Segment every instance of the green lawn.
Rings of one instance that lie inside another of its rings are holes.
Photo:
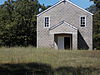
[[[19,63],[17,64],[24,63],[40,63],[47,64],[51,65],[53,68],[64,67],[62,66],[68,67],[66,66],[77,67],[89,67],[100,68],[100,52],[99,50],[95,51],[79,50],[61,50],[45,49],[38,49],[30,47],[25,48],[21,47],[23,48],[19,47],[15,47],[17,48],[0,48],[0,64],[4,64],[9,63],[14,64],[12,63],[16,64]]]

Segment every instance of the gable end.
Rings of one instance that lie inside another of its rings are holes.
[[[63,0],[58,2],[57,3],[45,10],[39,14],[38,13],[37,17],[48,11],[53,8],[60,4],[61,3],[66,1],[64,1]],[[82,8],[75,4],[70,1],[67,0],[66,2],[68,2],[80,9],[84,11],[85,12],[89,13],[90,15],[94,15],[92,13]]]

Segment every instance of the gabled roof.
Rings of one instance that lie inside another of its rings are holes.
[[[74,26],[70,24],[63,20],[64,21],[59,22],[57,25],[54,25],[48,29],[51,30],[52,30],[59,26],[64,24],[66,27],[67,25],[76,30],[78,29]]]
[[[37,15],[37,17],[48,11],[58,5],[63,2],[66,2],[62,0],[61,0],[55,4],[42,12],[41,13]],[[86,10],[82,8],[68,0],[65,1],[68,2],[80,9],[92,15],[94,15],[90,12],[89,12]]]

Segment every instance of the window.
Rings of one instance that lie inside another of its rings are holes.
[[[81,27],[85,27],[86,25],[86,18],[87,17],[83,16],[81,18]]]
[[[50,24],[50,21],[49,23],[50,19],[49,17],[45,17],[45,28],[48,28]]]

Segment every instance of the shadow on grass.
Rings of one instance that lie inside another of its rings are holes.
[[[100,69],[91,68],[87,68],[77,67],[78,68],[70,67],[62,67],[55,69],[53,69],[50,65],[38,63],[30,63],[26,64],[24,63],[22,64],[0,64],[0,75],[100,75]]]
[[[26,64],[22,63],[24,64],[1,64],[0,67],[0,75],[53,75],[51,73],[53,72],[51,66],[45,64],[33,63]]]
[[[100,69],[96,69],[91,67],[92,68],[88,68],[76,67],[78,68],[70,67],[61,67],[57,69],[56,68],[55,75],[100,75]]]

